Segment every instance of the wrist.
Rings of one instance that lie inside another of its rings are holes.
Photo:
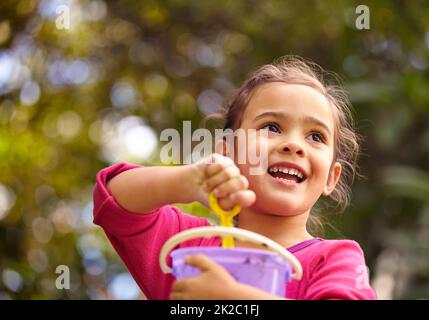
[[[179,177],[179,182],[177,186],[172,186],[181,194],[181,198],[179,202],[184,203],[188,203],[196,201],[200,201],[200,193],[204,179],[204,174],[201,169],[201,168],[194,164],[187,165],[183,165],[178,167]]]

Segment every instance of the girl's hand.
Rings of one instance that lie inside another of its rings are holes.
[[[170,298],[174,300],[207,300],[232,299],[231,295],[236,292],[240,285],[235,280],[224,268],[207,257],[201,254],[199,255],[185,257],[185,262],[199,268],[202,272],[197,276],[178,280],[173,284],[171,296]]]
[[[220,207],[225,210],[231,210],[237,203],[244,207],[248,207],[253,204],[256,199],[256,195],[253,191],[248,189],[249,184],[247,178],[241,174],[239,169],[230,158],[215,153],[192,165],[194,169],[193,179],[190,179],[195,191],[196,199],[208,207],[208,201],[209,193],[213,191],[218,200]]]
[[[190,277],[174,282],[170,299],[177,300],[272,300],[285,299],[284,297],[280,297],[245,284],[238,283],[224,268],[207,257],[201,254],[194,256],[189,256],[185,258],[185,262],[198,268],[202,271],[198,276]]]

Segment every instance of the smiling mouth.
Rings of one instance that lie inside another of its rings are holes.
[[[273,178],[282,180],[286,180],[291,181],[297,183],[301,183],[306,180],[306,177],[304,173],[297,169],[293,168],[284,167],[276,166],[272,166],[267,171]]]

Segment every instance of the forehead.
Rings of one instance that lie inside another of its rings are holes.
[[[264,84],[255,89],[251,96],[243,115],[242,123],[250,121],[260,114],[267,111],[284,112],[292,116],[301,117],[310,116],[315,117],[326,124],[329,128],[334,129],[334,124],[333,115],[331,107],[326,97],[321,93],[315,89],[305,85],[299,84],[289,84],[278,82],[274,82]]]

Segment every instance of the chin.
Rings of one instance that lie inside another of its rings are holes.
[[[292,216],[304,213],[309,209],[305,206],[297,204],[297,201],[292,199],[288,200],[285,195],[281,197],[266,196],[266,194],[262,194],[260,195],[256,194],[256,202],[252,207],[260,212],[264,212],[268,214],[279,216]]]

